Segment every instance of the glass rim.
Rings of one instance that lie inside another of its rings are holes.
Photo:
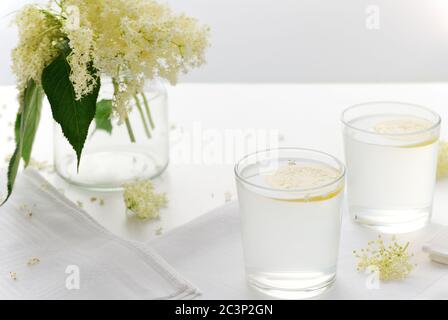
[[[423,134],[433,130],[440,126],[442,120],[440,115],[434,111],[426,107],[417,104],[395,101],[370,101],[372,102],[367,102],[355,104],[348,107],[342,112],[340,121],[347,127],[351,129],[371,135],[399,137],[417,135]],[[392,104],[417,108],[426,112],[433,115],[436,120],[432,126],[426,129],[420,130],[404,133],[382,133],[371,131],[357,127],[352,125],[345,119],[348,112],[353,110],[365,106],[374,105],[377,104]]]
[[[340,182],[345,177],[346,173],[346,167],[343,162],[334,156],[328,153],[321,151],[313,149],[308,148],[292,147],[279,147],[277,148],[272,148],[260,150],[248,154],[243,157],[235,164],[234,169],[235,176],[237,180],[256,188],[269,191],[288,193],[300,193],[312,191],[316,191],[327,188]],[[330,182],[319,186],[310,188],[290,189],[285,189],[262,186],[258,184],[249,181],[245,178],[241,176],[239,168],[242,164],[242,162],[246,160],[251,157],[261,154],[278,151],[282,151],[286,151],[284,150],[307,152],[321,155],[326,157],[336,162],[340,169],[339,175]]]

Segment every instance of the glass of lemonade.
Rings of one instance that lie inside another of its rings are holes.
[[[421,106],[396,102],[371,102],[350,107],[342,114],[347,171],[347,186],[349,210],[354,220],[382,232],[389,233],[400,233],[414,231],[426,225],[431,215],[436,176],[439,138],[441,119],[439,115]]]
[[[321,293],[333,283],[336,273],[341,221],[341,204],[343,199],[345,175],[345,167],[340,161],[330,155],[309,149],[289,148],[281,148],[258,152],[245,157],[236,164],[235,170],[242,227],[242,236],[247,277],[250,284],[264,293],[281,298],[307,298]]]

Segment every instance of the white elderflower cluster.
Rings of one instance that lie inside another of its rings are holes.
[[[96,84],[96,80],[89,71],[91,67],[91,56],[93,40],[93,33],[91,29],[84,27],[76,29],[65,29],[69,41],[69,45],[72,51],[71,52],[67,59],[71,67],[70,79],[73,84],[75,91],[77,100],[80,100],[85,95],[91,92],[94,88]]]
[[[95,67],[99,72],[112,78],[119,84],[120,90],[116,90],[114,99],[116,112],[122,120],[126,118],[129,110],[129,102],[135,93],[142,91],[146,79],[152,79],[156,77],[164,78],[175,84],[180,72],[186,72],[191,68],[200,66],[204,61],[204,52],[208,45],[208,27],[199,25],[197,20],[183,15],[176,15],[165,5],[160,4],[152,0],[98,0],[94,1],[80,0],[64,0],[63,8],[77,8],[68,12],[79,14],[79,28],[73,27],[67,33],[73,52],[70,63],[73,69],[75,64],[77,68],[72,80],[79,95],[87,94],[91,88],[91,79],[85,76],[88,72],[83,72],[79,69],[88,67],[87,58],[91,58]]]
[[[130,183],[124,184],[124,193],[123,195],[126,208],[134,215],[141,220],[150,219],[150,220],[159,218],[160,214],[160,209],[166,207],[167,203],[167,199],[165,194],[159,194],[155,192],[152,182],[149,180],[143,180]]]
[[[15,16],[15,22],[18,27],[19,37],[19,43],[12,53],[13,64],[12,69],[16,76],[19,90],[23,92],[28,81],[33,80],[40,83],[43,70],[58,54],[57,44],[63,36],[61,29],[62,24],[60,20],[57,16],[53,15],[47,10],[31,5],[27,5]]]
[[[448,176],[448,142],[444,141],[446,142],[441,142],[439,149],[438,166],[437,176],[440,178]]]
[[[116,81],[116,85],[113,102],[115,114],[117,115],[121,122],[126,119],[128,114],[131,110],[131,100],[137,93],[141,91],[144,85],[145,80],[141,77],[125,78],[118,78],[113,79]]]
[[[93,90],[97,82],[92,75],[92,66],[102,76],[107,76],[113,79],[117,85],[115,89],[114,104],[116,114],[123,120],[127,119],[131,97],[142,90],[146,79],[163,78],[175,84],[180,73],[185,72],[204,63],[204,53],[208,45],[209,28],[199,24],[197,20],[182,14],[174,14],[167,5],[161,4],[153,0],[65,0],[59,1],[51,0],[53,9],[41,9],[36,6],[27,6],[17,15],[17,22],[20,32],[20,43],[14,54],[14,69],[22,87],[30,78],[39,81],[43,70],[58,54],[58,41],[67,41],[71,51],[68,60],[72,70],[70,77],[78,100]]]

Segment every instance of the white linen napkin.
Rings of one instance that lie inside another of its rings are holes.
[[[429,257],[436,262],[442,263],[448,265],[448,227],[444,227],[429,241],[423,245],[423,250],[428,253]]]
[[[240,233],[240,227],[237,203],[231,203],[217,209],[212,212],[201,217],[178,229],[167,233],[149,242],[150,246],[159,252],[163,253],[164,258],[175,268],[201,288],[202,292],[201,299],[262,299],[267,297],[258,293],[247,285],[245,279],[243,255]],[[423,244],[442,228],[437,225],[430,225],[417,232],[396,236],[399,242],[410,241],[410,250],[416,254],[411,261],[417,265],[407,279],[400,281],[381,282],[378,286],[372,285],[372,279],[365,273],[356,271],[356,260],[353,255],[353,250],[366,247],[368,241],[376,239],[377,234],[371,230],[353,223],[345,211],[342,226],[342,231],[337,278],[335,283],[331,289],[318,298],[335,299],[448,299],[448,266],[432,262],[421,249]],[[387,240],[391,237],[382,236]]]
[[[123,240],[113,235],[98,224],[86,213],[68,200],[47,183],[35,170],[27,169],[18,178],[13,195],[5,205],[0,208],[0,299],[188,299],[198,295],[199,291],[182,277],[157,254],[147,246]]]

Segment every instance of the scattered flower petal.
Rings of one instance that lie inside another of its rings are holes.
[[[29,260],[27,263],[28,266],[32,266],[37,264],[40,263],[40,259],[36,257],[34,257],[30,259]]]
[[[16,281],[17,279],[17,273],[15,272],[10,272],[10,276],[12,280]]]
[[[155,233],[157,236],[163,235],[162,234],[163,228],[161,227],[157,229]]]
[[[226,203],[231,201],[232,199],[232,195],[231,193],[227,191],[227,192],[224,193],[224,198]]]

